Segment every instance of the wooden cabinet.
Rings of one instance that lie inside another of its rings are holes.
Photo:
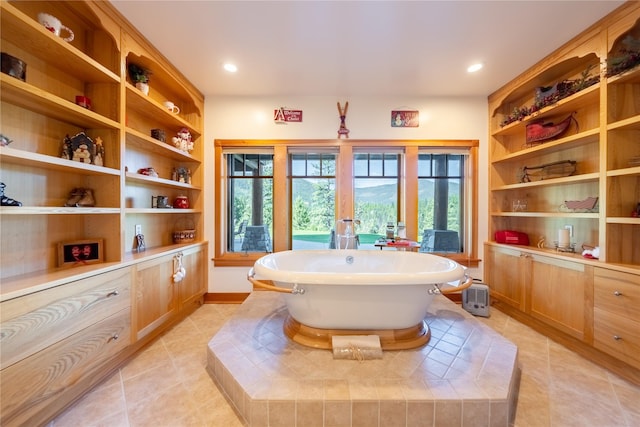
[[[135,281],[135,322],[136,339],[141,339],[150,334],[157,331],[160,326],[167,323],[175,316],[178,311],[183,311],[202,304],[203,296],[206,292],[206,284],[202,280],[206,263],[206,248],[203,244],[195,247],[179,251],[142,262],[136,265]],[[181,263],[186,273],[185,277],[179,281],[174,280],[174,275]]]
[[[491,246],[485,247],[485,263],[493,267],[485,270],[486,275],[485,280],[490,286],[491,295],[516,308],[524,311],[525,285],[526,268],[523,267],[525,262],[523,253],[515,249],[503,247]],[[500,269],[495,267],[500,265]]]
[[[4,1],[0,1],[0,27],[2,52],[26,62],[25,79],[0,72],[0,120],[3,136],[13,141],[0,149],[0,182],[5,183],[5,196],[21,201],[21,206],[0,206],[0,292],[2,331],[0,337],[1,425],[33,425],[45,423],[116,368],[118,364],[186,312],[201,303],[207,286],[207,253],[203,233],[204,172],[203,167],[203,95],[107,2],[81,1]],[[59,243],[102,240],[102,262],[67,268],[59,263]],[[41,11],[55,16],[76,35],[70,43],[55,35],[37,21]],[[135,87],[126,70],[133,62],[151,71],[150,90],[147,96]],[[72,137],[82,132],[92,140],[80,152],[91,152],[90,160],[62,149],[66,136]],[[75,189],[90,189],[96,202],[91,207],[64,206]],[[166,196],[170,206],[179,195],[189,197],[189,208],[152,208],[152,196]],[[172,282],[174,256],[182,251],[189,276],[179,285]],[[171,139],[182,131],[190,133],[192,146],[175,148]],[[174,241],[174,230],[195,230],[195,239]],[[136,251],[136,225],[141,225],[146,251]],[[90,108],[76,104],[76,95],[90,98]],[[166,134],[166,142],[151,137],[153,128]],[[172,113],[162,104],[169,99],[181,110]],[[144,175],[137,171],[150,167],[158,174]]]
[[[546,256],[527,250],[488,244],[485,249],[487,262],[499,267],[487,272],[487,280],[493,297],[553,327],[579,339],[586,339],[585,332],[591,329],[587,327],[589,322],[589,304],[592,285],[591,267],[577,262],[570,261],[554,256]]]
[[[202,297],[206,292],[206,284],[200,279],[206,275],[206,271],[207,254],[206,247],[202,246],[196,247],[182,251],[183,255],[183,264],[187,274],[183,280],[178,283],[177,287],[179,295],[179,303],[183,309],[189,306],[202,304]]]
[[[638,367],[638,313],[619,306],[636,294],[634,286],[624,291],[625,297],[613,297],[611,277],[621,273],[617,286],[637,281],[640,276],[640,252],[637,247],[640,236],[640,218],[635,213],[640,202],[640,66],[628,60],[628,50],[638,50],[628,42],[640,39],[640,2],[627,2],[489,96],[489,241],[485,247],[486,260],[485,277],[496,299],[513,309],[532,325],[544,325],[543,331],[572,345],[600,362],[618,360]],[[513,230],[528,234],[530,246],[519,247],[496,243],[493,236],[499,230]],[[563,133],[537,141],[527,132],[541,124],[547,132],[570,116],[576,121]],[[567,227],[572,229],[572,251],[558,246],[559,232]],[[599,248],[599,260],[588,260],[581,256],[583,245]],[[614,357],[607,359],[594,347]],[[619,363],[610,363],[607,367],[615,369]]]
[[[97,384],[104,376],[104,364],[115,358],[131,344],[130,268],[123,268],[111,272],[3,302],[0,307],[2,319],[1,338],[2,369],[0,373],[2,379],[0,422],[4,425],[33,425],[41,423],[78,397],[88,386]]]
[[[135,315],[136,339],[140,339],[157,329],[162,323],[167,322],[178,308],[172,277],[173,273],[173,255],[168,255],[140,263],[136,267],[135,292]]]
[[[530,294],[530,302],[528,310],[532,316],[563,332],[581,340],[586,339],[585,332],[591,329],[587,327],[590,317],[590,307],[592,283],[591,267],[564,259],[536,254],[529,254],[526,259],[530,261],[530,275],[528,275]]]
[[[594,275],[594,343],[595,347],[607,353],[624,360],[636,367],[640,368],[640,319],[637,314],[640,303],[640,276],[596,267]]]
[[[103,241],[104,262],[119,263],[142,258],[151,252],[134,255],[136,225],[141,225],[147,247],[155,252],[177,248],[172,233],[177,229],[195,229],[195,242],[203,241],[203,142],[202,137],[204,98],[184,77],[106,2],[47,2],[1,1],[2,51],[27,63],[25,81],[4,73],[0,74],[0,91],[2,134],[12,140],[11,144],[0,148],[1,180],[6,186],[5,195],[21,202],[22,206],[0,206],[0,279],[14,288],[24,281],[39,283],[48,281],[52,273],[59,275],[58,244],[63,242],[98,239]],[[89,163],[63,154],[63,141],[83,131],[93,142],[95,152]],[[68,42],[54,35],[38,22],[37,14],[44,11],[56,16],[75,33],[74,41]],[[126,71],[132,61],[151,71],[150,91],[147,96],[133,86]],[[72,191],[79,188],[92,190],[96,205],[85,207],[65,207]],[[189,209],[152,209],[152,196],[165,195],[171,205],[177,196],[187,196],[190,202]],[[184,129],[192,136],[193,150],[182,150],[174,147],[171,139]],[[76,96],[85,96],[91,99],[91,109],[75,104]],[[162,130],[166,136],[166,143],[150,137],[152,128]],[[181,110],[177,114],[168,111],[161,103],[169,99]],[[158,177],[136,173],[141,169],[152,167]],[[76,273],[72,270],[67,270],[70,278]],[[103,149],[98,150],[98,139]]]

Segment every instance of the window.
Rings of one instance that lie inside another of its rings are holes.
[[[290,199],[291,213],[291,249],[325,249],[331,246],[331,234],[335,220],[335,185],[336,153],[292,152],[289,156],[290,181],[291,195]]]
[[[354,200],[355,207],[354,218],[360,221],[358,229],[359,237],[359,247],[363,249],[375,249],[374,243],[380,238],[385,236],[386,227],[388,223],[396,224],[399,219],[399,174],[401,157],[399,153],[379,152],[364,152],[356,151],[353,156],[354,168],[353,176]]]
[[[272,247],[271,243],[273,210],[273,155],[256,153],[227,153],[226,158],[227,182],[227,209],[228,226],[226,230],[227,252],[272,252]]]
[[[456,253],[464,251],[460,237],[464,235],[464,223],[465,183],[464,176],[466,155],[449,153],[443,154],[419,153],[418,158],[418,230],[422,232],[420,250],[426,252],[452,252]]]
[[[297,140],[285,141],[263,140],[215,140],[215,206],[216,210],[215,255],[216,266],[250,266],[266,252],[314,248],[322,249],[331,247],[331,235],[337,219],[348,218],[360,220],[358,228],[360,249],[373,249],[375,241],[386,234],[387,223],[405,222],[407,238],[421,243],[420,251],[439,253],[466,265],[477,266],[477,230],[474,221],[477,215],[477,140],[436,141],[426,140],[380,141],[362,140]]]

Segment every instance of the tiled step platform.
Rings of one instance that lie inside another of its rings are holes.
[[[386,426],[432,426],[445,427],[492,426],[507,427],[513,423],[519,381],[516,346],[443,296],[435,298],[425,319],[431,329],[431,338],[426,346],[414,350],[385,351],[382,360],[334,360],[332,351],[312,349],[290,341],[283,333],[283,324],[288,314],[282,293],[259,291],[253,293],[210,341],[208,345],[208,371],[247,426]]]

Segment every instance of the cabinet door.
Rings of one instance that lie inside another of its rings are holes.
[[[524,309],[524,281],[523,266],[524,260],[520,251],[506,248],[491,246],[486,246],[486,254],[488,269],[486,270],[487,282],[491,290],[492,296],[523,311]]]
[[[170,318],[177,309],[176,298],[174,294],[173,271],[173,255],[169,255],[141,263],[137,266],[136,277],[135,306],[134,323],[137,334],[137,339],[144,337]]]
[[[55,343],[109,316],[115,312],[130,308],[130,268],[124,268],[73,282],[64,285],[3,302],[0,306],[0,365],[2,369]]]
[[[0,425],[44,425],[47,417],[51,417],[60,408],[78,398],[82,391],[96,384],[103,378],[104,366],[130,344],[130,308],[125,309],[58,342],[2,370],[2,376],[0,421]]]
[[[206,293],[206,288],[207,284],[205,267],[206,251],[202,246],[192,250],[184,251],[183,260],[183,265],[187,273],[184,279],[176,285],[179,293],[181,307],[185,307],[192,303],[201,304],[204,293]]]
[[[584,339],[587,296],[586,292],[592,287],[588,286],[590,282],[590,275],[586,272],[584,264],[543,256],[531,255],[531,267],[528,286],[531,290],[530,311],[531,315],[579,339]]]

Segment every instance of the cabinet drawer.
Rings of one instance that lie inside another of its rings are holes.
[[[3,302],[0,307],[1,324],[0,329],[0,368],[4,369],[13,364],[123,309],[130,307],[130,268],[125,268],[81,280],[50,289]]]
[[[594,343],[595,347],[633,366],[640,368],[640,322],[631,320],[625,317],[603,310],[596,308],[594,311]]]
[[[631,274],[598,268],[599,269],[595,269],[594,282],[594,308],[609,312],[616,315],[625,317],[634,321],[640,321],[640,277]]]
[[[22,425],[28,422],[30,416],[46,407],[60,397],[65,391],[86,378],[96,374],[106,362],[130,344],[130,309],[127,308],[110,317],[75,334],[1,371],[2,379],[0,425]]]

